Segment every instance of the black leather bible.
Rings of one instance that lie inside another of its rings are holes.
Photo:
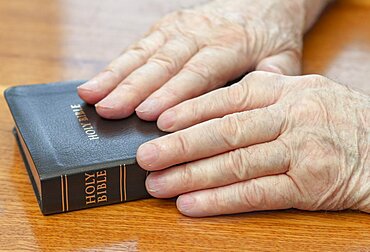
[[[95,111],[94,106],[88,105],[78,97],[76,89],[83,81],[66,82],[13,87],[5,91],[5,96],[16,125],[14,131],[42,213],[46,215],[146,198],[150,197],[145,188],[145,180],[148,173],[139,167],[136,161],[136,151],[141,144],[164,134],[157,128],[155,123],[142,121],[134,115],[126,119],[118,120],[107,120],[100,117]]]

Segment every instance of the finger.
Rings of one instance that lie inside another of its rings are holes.
[[[276,105],[265,108],[229,115],[223,118],[211,120],[184,130],[155,139],[140,146],[137,153],[137,159],[141,167],[148,170],[160,170],[177,164],[204,158],[243,147],[274,140],[280,135],[283,128],[284,120],[284,115],[280,107]]]
[[[302,59],[301,58],[301,54],[293,51],[286,51],[276,55],[270,56],[260,61],[256,68],[256,70],[261,71],[265,71],[270,72],[287,75],[297,75],[301,74],[302,70],[301,63]]]
[[[223,186],[255,178],[271,175],[275,175],[287,172],[290,163],[289,152],[284,143],[278,139],[272,142],[255,145],[245,148],[238,149],[233,151],[197,161],[173,167],[157,172],[152,172],[148,177],[146,181],[146,186],[149,193],[153,196],[159,198],[170,198],[188,192]]]
[[[118,85],[116,89],[111,92],[107,97],[97,104],[97,111],[101,116],[109,118],[119,118],[126,117],[134,112],[134,110],[143,100],[160,87],[172,77],[177,74],[187,61],[196,53],[198,49],[194,41],[184,38],[177,38],[168,42],[151,57],[146,64],[137,69],[133,72]],[[155,106],[153,104],[149,106]]]
[[[189,216],[196,217],[213,216],[218,215],[239,213],[255,211],[268,210],[288,209],[295,206],[295,200],[299,192],[290,177],[285,175],[268,176],[250,180],[222,187],[198,191],[179,196],[177,200],[177,207],[182,214]]]
[[[136,110],[139,117],[146,120],[156,120],[163,111],[183,101],[200,95],[225,84],[228,81],[242,74],[243,69],[238,69],[238,64],[234,64],[234,55],[227,51],[221,50],[217,48],[205,47],[191,59],[180,73],[170,80],[162,87],[147,98]]]
[[[91,104],[95,104],[107,95],[127,76],[133,71],[142,65],[165,43],[166,39],[162,32],[155,31],[132,46],[120,56],[109,64],[104,71],[103,71],[84,84],[78,87],[78,94],[82,99]]]
[[[211,92],[199,97],[186,101],[166,111],[160,115],[157,123],[159,128],[165,131],[176,131],[215,118],[219,118],[229,114],[268,106],[275,103],[280,97],[283,91],[284,77],[276,74],[261,72],[253,72],[245,77],[237,84]]]

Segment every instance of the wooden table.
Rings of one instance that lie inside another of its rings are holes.
[[[370,215],[353,211],[335,212],[306,212],[294,210],[262,212],[212,218],[194,219],[185,217],[177,212],[174,201],[152,199],[45,217],[40,212],[30,183],[14,139],[11,133],[13,123],[2,94],[4,89],[12,85],[88,78],[92,76],[142,34],[152,22],[164,14],[181,6],[185,7],[199,1],[184,0],[180,1],[152,0],[140,1],[118,0],[61,0],[57,1],[39,0],[0,0],[0,219],[0,250],[59,250],[64,251],[113,250],[170,251],[175,250],[186,251],[203,250],[298,251],[370,251]],[[348,0],[338,2],[329,8],[318,23],[305,39],[304,73],[321,73],[345,84],[370,93],[370,0]]]

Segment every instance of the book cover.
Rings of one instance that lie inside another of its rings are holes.
[[[76,89],[84,81],[65,82],[11,87],[5,91],[5,97],[16,125],[14,132],[34,189],[42,213],[46,215],[140,199],[150,197],[145,188],[147,172],[139,167],[136,161],[136,152],[140,144],[166,134],[159,130],[154,122],[146,122],[139,119],[136,115],[120,120],[107,120],[100,117],[95,111],[94,106],[88,105],[78,97]]]

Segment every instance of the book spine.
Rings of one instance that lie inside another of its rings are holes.
[[[123,163],[122,165],[101,169],[97,169],[69,175],[65,174],[54,178],[41,181],[42,187],[41,207],[43,214],[50,214],[59,213],[82,209],[141,199],[150,197],[145,188],[145,182],[148,172],[140,168],[137,163],[127,165]]]

